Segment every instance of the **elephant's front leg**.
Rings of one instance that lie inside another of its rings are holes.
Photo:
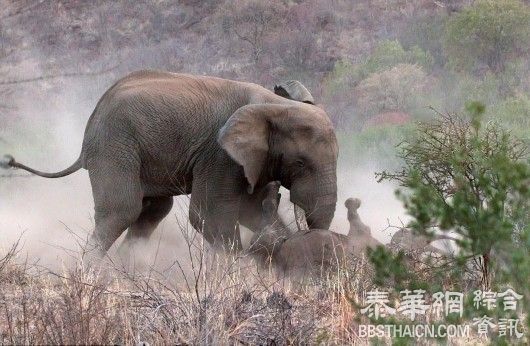
[[[189,214],[191,225],[204,236],[205,240],[215,247],[219,248],[222,247],[226,250],[231,250],[242,251],[242,246],[238,223],[239,213],[242,193],[246,193],[242,188],[241,182],[235,179],[224,171],[222,176],[194,177]]]
[[[189,212],[190,222],[194,228],[202,234],[208,243],[217,248],[224,247],[225,250],[235,249],[237,251],[242,250],[242,244],[238,225],[239,205],[239,201],[234,200],[218,199],[205,201],[195,197],[198,194],[192,193]]]

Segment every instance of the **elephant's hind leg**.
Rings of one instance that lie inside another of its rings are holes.
[[[151,235],[162,219],[169,214],[173,205],[173,197],[145,197],[143,200],[143,209],[137,220],[129,227],[126,237],[126,241],[143,240],[147,240]]]
[[[90,242],[100,250],[103,256],[121,234],[137,220],[141,213],[142,209],[142,201],[143,195],[139,175],[135,174],[133,169],[125,169],[113,167],[105,169],[99,169],[96,171],[89,171],[95,203],[95,229]]]

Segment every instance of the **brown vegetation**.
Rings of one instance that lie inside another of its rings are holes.
[[[195,237],[190,246],[191,268],[187,271],[180,262],[161,273],[153,267],[141,273],[132,274],[115,263],[107,263],[102,266],[91,267],[81,263],[57,272],[51,271],[36,264],[21,263],[19,258],[11,255],[1,262],[0,281],[2,288],[0,292],[0,344],[137,344],[143,342],[154,344],[219,344],[232,343],[255,344],[289,344],[326,342],[348,344],[356,340],[356,324],[351,300],[355,299],[351,286],[356,283],[364,285],[359,276],[353,281],[347,271],[320,281],[316,285],[293,286],[286,280],[277,281],[255,271],[255,264],[244,258],[209,255]]]
[[[352,130],[341,144],[341,154],[349,169],[363,163],[359,151],[375,161],[373,148],[385,148],[371,126],[382,124],[400,125],[419,117],[417,110],[433,103],[443,109],[459,111],[466,100],[477,99],[507,108],[505,116],[522,118],[510,127],[528,136],[526,127],[520,125],[528,113],[528,52],[511,53],[515,63],[497,76],[483,65],[465,75],[453,73],[442,45],[445,21],[476,1],[437,0],[283,1],[189,0],[177,2],[164,0],[157,2],[8,0],[0,9],[0,154],[13,148],[34,160],[57,168],[58,162],[47,154],[61,150],[60,155],[72,154],[64,145],[83,135],[81,130],[100,96],[117,78],[137,69],[155,69],[210,75],[254,82],[272,89],[278,82],[295,79],[302,81],[332,118],[338,130]],[[42,266],[36,257],[27,257],[22,241],[13,245],[3,239],[0,243],[0,344],[185,344],[318,344],[349,344],[366,342],[357,338],[357,323],[368,322],[356,312],[362,296],[374,287],[374,271],[363,255],[349,259],[332,271],[319,272],[302,285],[263,272],[249,257],[211,256],[197,237],[186,237],[184,258],[163,270],[153,265],[134,273],[110,258],[100,267],[66,260],[53,268]],[[480,286],[486,266],[482,256],[471,258],[464,274],[440,279],[439,273],[450,270],[453,259],[423,254],[429,240],[409,233],[402,240],[394,242],[396,253],[406,252],[406,273],[419,282],[443,280],[442,287],[466,290]],[[18,205],[43,211],[34,215],[25,210],[7,215],[13,219],[19,215],[35,218],[36,233],[51,234],[49,209],[41,206],[55,204],[66,210],[56,219],[72,211],[70,195],[53,195],[49,191],[25,185],[16,173],[0,176],[1,200],[4,207],[13,195],[32,197]],[[384,61],[396,54],[390,49],[381,61],[372,57],[381,41],[397,40],[407,55],[419,47],[428,59]],[[311,234],[334,248],[346,236]],[[17,221],[7,220],[7,238],[19,230]],[[91,212],[90,200],[85,206],[76,205],[77,215]],[[64,126],[79,129],[56,140]],[[425,95],[418,101],[416,95],[437,87],[436,96]],[[506,97],[517,102],[509,107],[500,102]],[[455,188],[441,184],[444,196]],[[70,194],[87,187],[71,186]],[[355,146],[360,150],[348,156],[348,150]],[[437,155],[443,157],[450,151],[442,150]],[[388,162],[388,154],[379,161]]]

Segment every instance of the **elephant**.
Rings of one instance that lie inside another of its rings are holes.
[[[291,192],[291,201],[305,211],[309,225],[314,228],[328,229],[334,214],[337,197],[337,169],[338,143],[332,123],[324,110],[311,104],[289,99],[256,84],[213,77],[145,70],[132,73],[119,80],[106,91],[97,104],[86,126],[80,156],[71,166],[57,173],[43,173],[18,162],[11,156],[5,156],[4,166],[22,169],[43,177],[58,178],[71,174],[82,168],[88,170],[95,207],[95,229],[90,239],[101,254],[105,253],[121,234],[128,228],[126,239],[147,239],[159,223],[172,210],[173,196],[190,194],[189,222],[214,247],[230,245],[239,252],[242,248],[238,225],[243,225],[253,231],[258,231],[261,212],[261,190],[271,181],[278,181]]]
[[[262,203],[262,232],[255,234],[251,241],[251,245],[248,251],[257,258],[260,264],[270,263],[281,273],[302,276],[308,273],[329,269],[344,263],[348,256],[357,254],[355,250],[359,245],[359,236],[365,237],[361,234],[370,234],[370,229],[361,221],[357,211],[361,203],[359,199],[350,198],[344,203],[348,210],[348,218],[350,222],[350,229],[347,235],[337,233],[324,229],[317,229],[303,230],[291,235],[282,226],[278,221],[277,209],[278,205],[278,190],[281,182],[272,182],[267,185],[267,192]],[[374,247],[382,244],[373,238],[372,243],[364,243],[360,245],[363,250],[367,247]]]

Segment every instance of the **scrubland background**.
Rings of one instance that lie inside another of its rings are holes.
[[[54,171],[69,165],[79,154],[85,124],[99,98],[114,81],[130,72],[141,69],[158,69],[250,81],[272,89],[275,83],[296,78],[309,88],[318,104],[324,107],[335,124],[340,144],[339,177],[339,204],[332,229],[344,233],[348,226],[342,202],[352,196],[362,199],[361,216],[377,239],[387,243],[391,233],[384,230],[389,222],[396,224],[407,219],[399,201],[394,198],[394,184],[375,182],[374,171],[399,167],[394,148],[418,120],[428,120],[436,116],[430,106],[442,112],[463,112],[466,101],[477,100],[486,105],[486,117],[495,120],[524,140],[530,139],[530,1],[415,0],[237,1],[90,1],[2,0],[0,8],[0,154],[10,153],[20,161],[42,170]],[[78,250],[77,239],[92,232],[93,205],[88,177],[84,171],[59,180],[26,177],[24,173],[2,171],[0,179],[0,258],[17,239],[21,238],[18,257],[60,273],[72,261],[71,250]],[[141,264],[161,268],[179,260],[190,265],[187,248],[181,230],[185,218],[187,197],[179,197],[174,210],[161,225],[150,243],[141,248],[138,257]],[[45,339],[60,342],[110,342],[111,336],[91,336],[85,331],[69,333],[71,339]],[[330,337],[331,342],[340,343],[355,340],[354,332],[350,332]],[[143,341],[143,334],[132,326],[131,336],[122,342]],[[218,334],[221,339],[234,341],[233,334]],[[330,319],[349,314],[340,303],[341,312]],[[188,342],[198,335],[191,333]],[[88,339],[76,339],[81,334]],[[349,298],[339,294],[337,299]]]

